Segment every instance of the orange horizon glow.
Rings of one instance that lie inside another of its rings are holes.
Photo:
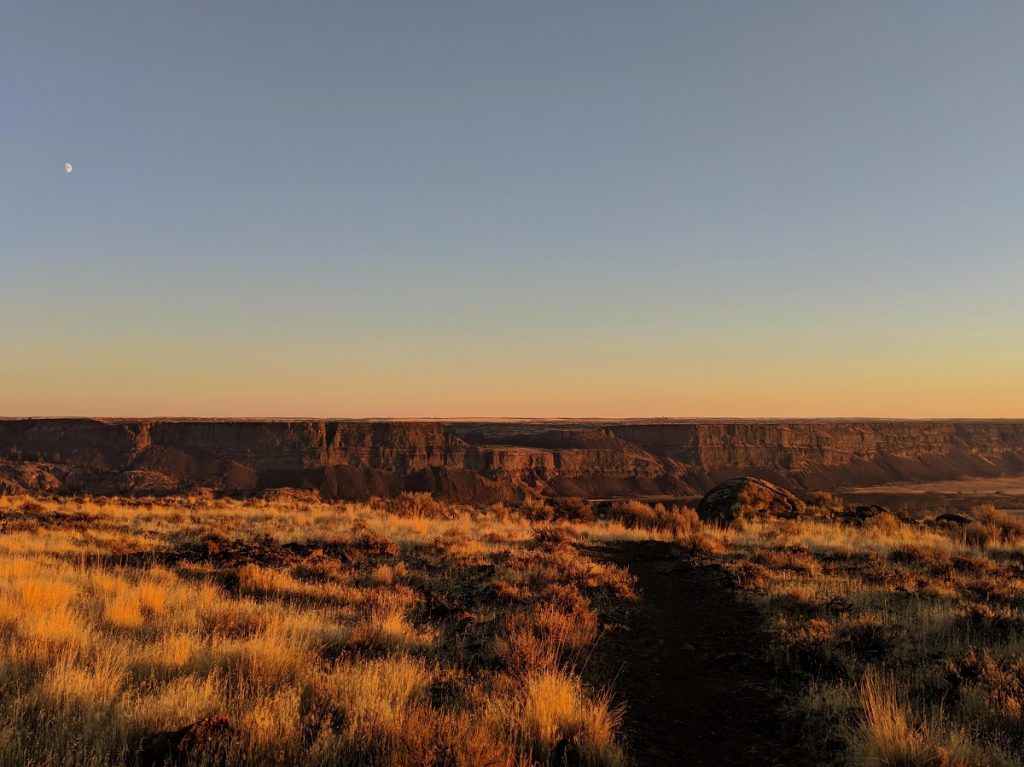
[[[1024,418],[1024,351],[1013,343],[1014,325],[1001,334],[991,329],[949,328],[943,333],[904,338],[857,326],[843,335],[809,321],[778,339],[751,337],[749,329],[723,323],[696,338],[677,333],[673,347],[660,338],[626,338],[599,327],[588,337],[549,340],[528,333],[505,343],[493,343],[483,331],[452,340],[436,340],[427,332],[400,338],[392,335],[336,341],[332,355],[329,335],[291,343],[283,336],[268,344],[262,332],[232,340],[216,334],[203,339],[150,339],[147,329],[113,328],[109,338],[80,342],[55,333],[7,340],[6,365],[0,378],[0,416],[171,417],[226,418],[660,418]]]
[[[692,376],[683,369],[642,376],[618,370],[553,371],[535,376],[477,372],[460,380],[459,371],[407,374],[397,369],[362,376],[265,374],[242,368],[199,375],[171,370],[105,374],[103,370],[81,371],[76,377],[39,371],[34,376],[7,377],[0,385],[0,417],[334,418],[429,419],[634,418],[911,418],[1024,418],[1024,375],[985,378],[970,374],[970,369],[922,378],[907,373],[883,377],[841,371],[794,376],[782,371]]]

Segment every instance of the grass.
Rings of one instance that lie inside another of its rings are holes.
[[[619,716],[607,692],[584,685],[576,667],[599,635],[603,610],[634,595],[628,572],[590,559],[575,542],[668,535],[625,519],[550,521],[550,514],[452,507],[421,496],[371,504],[215,500],[202,497],[156,501],[0,499],[0,764],[130,765],[174,759],[192,764],[519,766],[541,764],[570,751],[585,765],[616,767],[625,763]],[[195,724],[184,738],[169,734]]]
[[[998,767],[1024,764],[1024,662],[1020,653],[1024,636],[1024,521],[983,506],[975,510],[969,524],[944,524],[883,514],[861,521],[840,515],[792,520],[766,519],[748,521],[728,529],[704,529],[704,536],[720,538],[716,559],[725,565],[738,587],[762,609],[773,636],[774,660],[779,673],[805,690],[799,706],[814,723],[822,763],[911,767],[987,765]]]
[[[203,497],[132,501],[0,499],[0,764],[155,765],[168,757],[190,764],[516,767],[569,763],[603,767],[630,765],[619,707],[608,688],[586,685],[580,673],[593,648],[636,594],[628,571],[587,555],[584,543],[651,540],[674,542],[682,556],[723,568],[764,616],[779,682],[800,692],[793,706],[807,721],[807,748],[819,764],[882,767],[1024,766],[1024,521],[982,506],[965,525],[879,514],[865,519],[843,513],[843,500],[825,493],[811,501],[812,515],[794,519],[752,518],[724,527],[702,524],[691,510],[624,502],[596,507],[576,501],[474,510],[416,495],[365,504],[325,504],[293,498],[240,501]]]

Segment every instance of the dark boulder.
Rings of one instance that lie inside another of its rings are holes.
[[[950,524],[963,526],[968,524],[973,521],[971,517],[957,513],[948,512],[937,515],[934,521],[938,523]]]
[[[761,516],[793,516],[806,512],[806,505],[792,493],[767,481],[751,477],[740,477],[725,481],[712,489],[704,496],[697,508],[697,515],[704,521],[728,524],[740,519],[746,519]]]
[[[884,506],[877,504],[872,504],[868,505],[857,505],[854,510],[854,515],[861,519],[866,519],[881,515],[879,514],[891,513],[890,509]]]

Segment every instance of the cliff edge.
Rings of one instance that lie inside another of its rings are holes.
[[[240,495],[280,487],[314,489],[326,498],[355,500],[410,491],[429,492],[448,500],[487,502],[537,496],[625,497],[699,495],[721,481],[739,475],[758,477],[795,490],[1024,474],[1024,421],[809,421],[506,421],[482,422],[304,420],[0,419],[0,492],[156,494],[203,488]]]

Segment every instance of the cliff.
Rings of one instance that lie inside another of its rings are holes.
[[[741,474],[759,477],[796,490],[831,489],[846,486],[1024,474],[1024,421],[723,421],[523,422],[307,421],[0,419],[0,492],[166,493],[206,486],[220,492],[243,494],[280,487],[317,489],[326,498],[359,499],[408,491],[425,491],[454,501],[517,500],[530,495],[573,495],[592,497],[700,494],[723,479]]]

